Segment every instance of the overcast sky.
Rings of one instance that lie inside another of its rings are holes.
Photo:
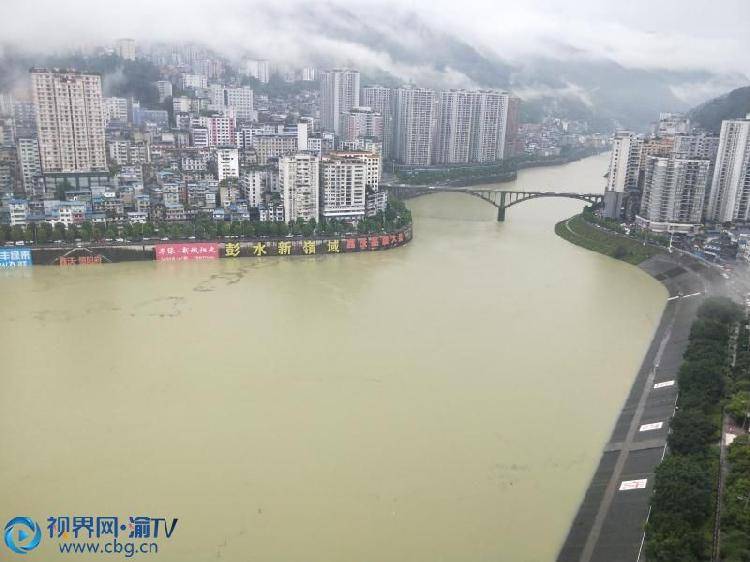
[[[387,59],[375,46],[366,46],[305,31],[309,23],[299,9],[304,6],[337,18],[341,7],[366,17],[365,21],[386,32],[393,18],[415,12],[427,25],[453,34],[485,53],[490,52],[511,62],[532,56],[606,58],[631,68],[690,70],[703,70],[750,75],[750,0],[631,0],[615,2],[608,0],[414,0],[401,2],[332,0],[328,4],[309,0],[139,0],[1,0],[3,17],[1,40],[36,49],[61,47],[87,42],[110,44],[115,37],[129,36],[139,40],[200,40],[229,54],[242,51],[281,62],[308,63],[312,53],[331,52],[333,57],[389,66],[399,62]],[[400,31],[395,39],[406,44],[420,39]]]

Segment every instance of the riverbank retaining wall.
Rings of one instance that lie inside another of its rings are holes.
[[[21,255],[30,252],[32,258],[26,263],[7,261],[10,267],[34,265],[52,265],[61,266],[84,265],[133,261],[186,261],[210,259],[259,258],[294,256],[312,256],[387,250],[401,246],[411,241],[413,234],[412,227],[410,226],[391,232],[375,234],[299,237],[271,237],[215,240],[206,241],[190,240],[151,241],[138,243],[120,244],[83,243],[75,245],[32,247],[7,247],[0,250],[10,256],[14,253]]]

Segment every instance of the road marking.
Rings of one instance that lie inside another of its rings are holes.
[[[668,380],[670,381],[666,381],[654,384],[653,389],[658,389],[672,386],[675,384],[675,380]]]
[[[620,484],[619,491],[626,491],[640,489],[645,489],[647,485],[648,479],[639,479],[637,480],[624,481]]]
[[[679,294],[674,296],[670,297],[666,300],[669,301],[675,300],[680,298]]]
[[[653,423],[652,423],[641,425],[639,431],[641,432],[654,430],[661,429],[663,426],[663,422],[655,422]]]
[[[700,295],[703,293],[701,292],[697,292],[687,295],[685,295],[681,298],[687,298]]]

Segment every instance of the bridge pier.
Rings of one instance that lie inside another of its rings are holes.
[[[506,211],[505,207],[501,206],[499,208],[498,206],[497,221],[500,222],[504,222],[505,220],[505,211]]]

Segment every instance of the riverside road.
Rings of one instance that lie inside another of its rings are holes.
[[[644,526],[649,513],[649,502],[653,489],[655,469],[665,454],[668,431],[678,395],[677,374],[688,340],[690,329],[698,308],[708,294],[723,293],[721,278],[714,270],[692,259],[659,255],[646,260],[640,267],[665,285],[669,292],[669,298],[660,323],[576,516],[558,557],[558,562],[644,562]]]

